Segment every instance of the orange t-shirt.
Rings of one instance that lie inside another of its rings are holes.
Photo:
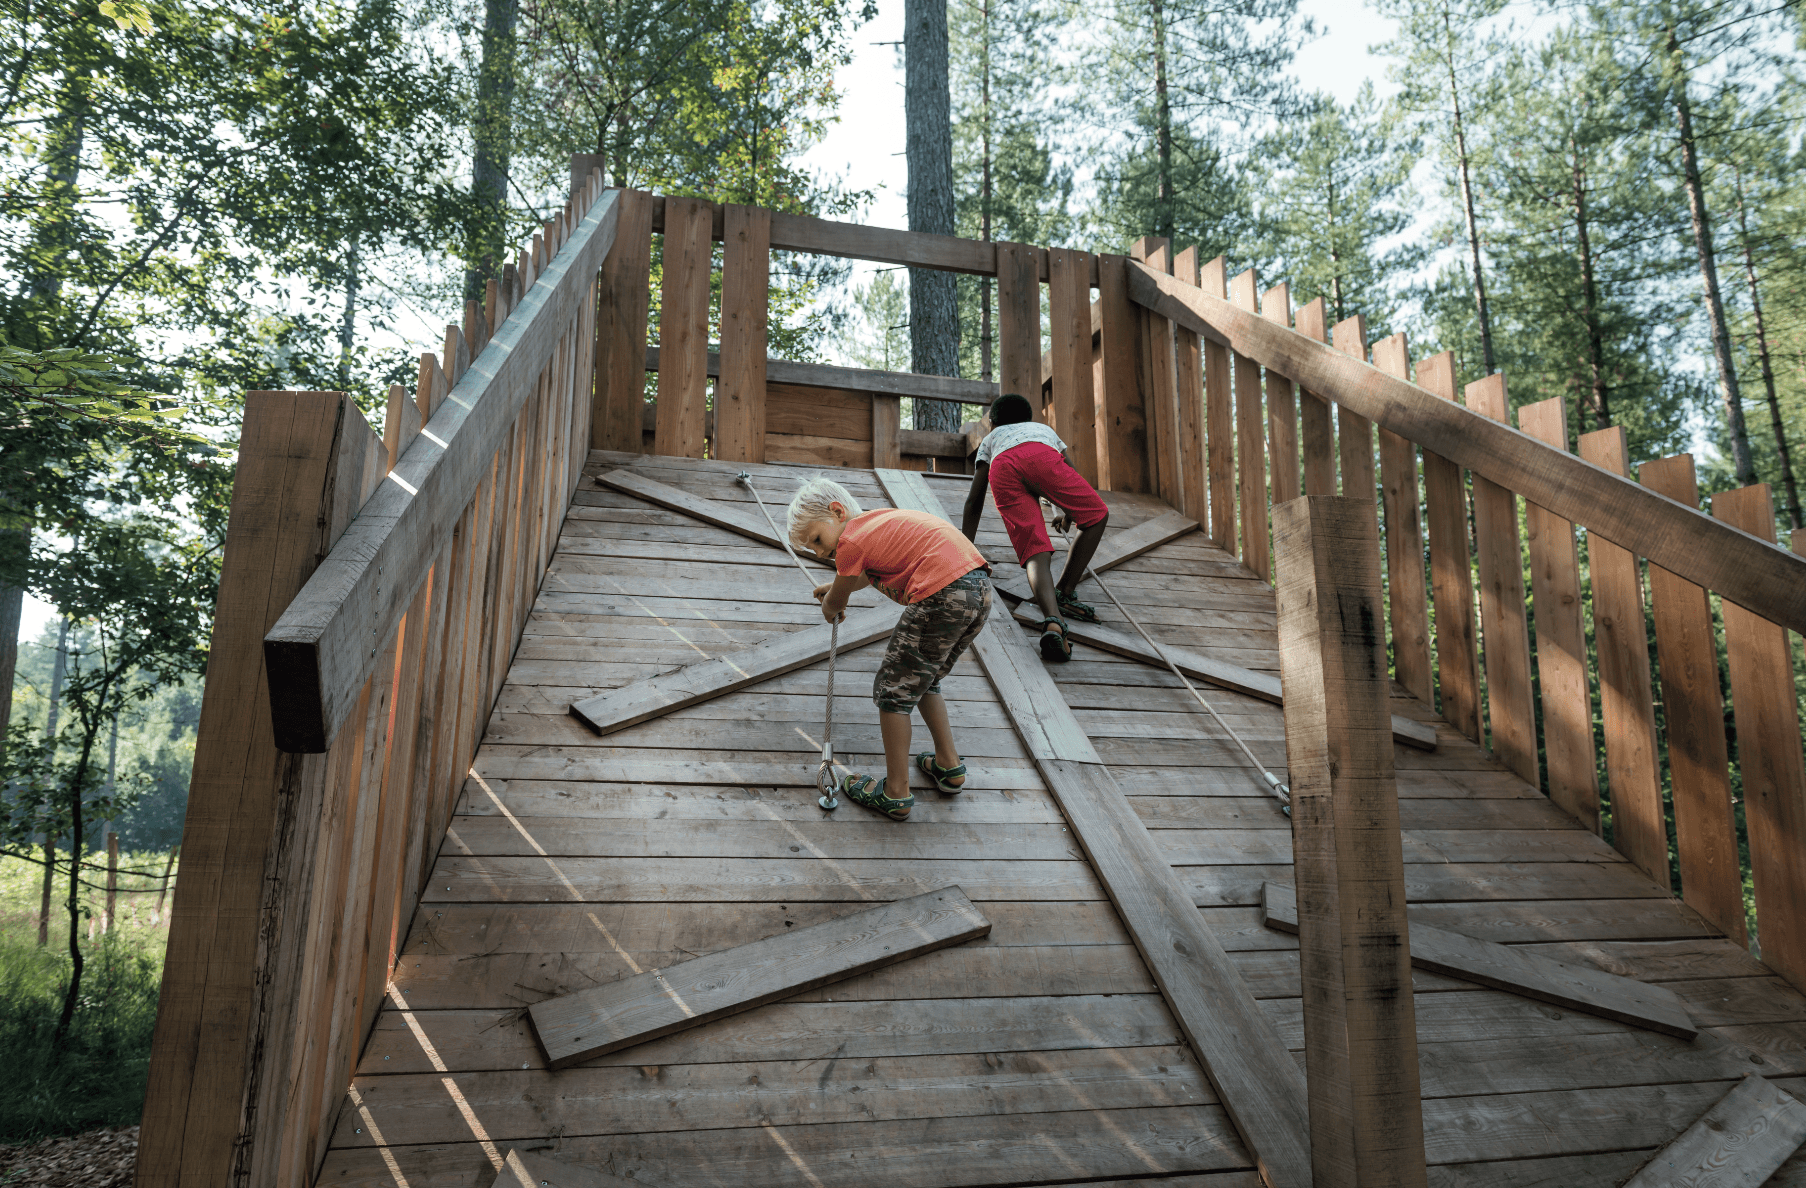
[[[918,603],[976,568],[989,568],[980,551],[951,523],[930,513],[905,509],[881,509],[863,513],[845,523],[836,548],[836,572],[843,576],[866,576],[883,595],[905,605]]]

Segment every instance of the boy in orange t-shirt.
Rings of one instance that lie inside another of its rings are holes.
[[[787,528],[792,543],[836,564],[837,578],[814,589],[826,620],[837,620],[852,593],[870,586],[905,606],[874,681],[873,698],[878,707],[888,774],[874,783],[867,775],[848,774],[839,790],[851,800],[900,821],[906,819],[915,801],[908,789],[911,711],[919,708],[936,747],[915,756],[915,764],[946,794],[963,791],[967,772],[952,736],[940,683],[984,626],[993,599],[986,561],[973,544],[943,518],[902,508],[864,511],[844,486],[819,476],[805,481],[789,506]],[[887,790],[902,790],[900,799]]]

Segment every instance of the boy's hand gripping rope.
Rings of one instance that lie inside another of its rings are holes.
[[[814,779],[819,793],[818,804],[823,810],[832,811],[838,808],[832,741],[832,731],[835,673],[838,645],[839,616],[832,622],[828,667],[827,697],[821,762]],[[812,592],[815,587],[814,577],[797,556],[785,533],[779,531],[748,472],[742,471],[736,477],[753,495],[770,528],[810,585]]]

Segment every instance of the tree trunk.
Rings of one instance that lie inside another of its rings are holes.
[[[981,82],[982,96],[981,238],[985,243],[992,240],[992,132],[990,42],[990,0],[983,0],[982,9]],[[993,381],[993,363],[992,282],[990,277],[983,277],[980,283],[981,334],[980,338],[981,378],[986,384]]]
[[[506,216],[510,166],[511,106],[515,83],[516,26],[519,0],[485,0],[481,60],[479,66],[476,111],[472,126],[474,147],[473,196],[478,204],[466,266],[465,300],[484,300],[488,279],[500,276],[506,253]]]
[[[57,732],[61,693],[66,674],[67,656],[66,644],[70,620],[66,617],[60,620],[56,656],[54,660],[45,738],[54,740]],[[39,946],[47,945],[54,873],[56,836],[47,829],[44,839],[44,867],[38,939]]]
[[[946,0],[906,0],[905,19],[907,205],[909,230],[949,235],[954,231]],[[958,334],[955,277],[945,271],[911,268],[909,282],[909,310],[912,372],[955,377],[958,373]],[[937,401],[914,402],[914,427],[950,432],[958,430],[959,406]]]
[[[18,651],[18,637],[22,616],[23,588],[0,585],[0,693],[5,694],[0,699],[0,754],[4,751],[10,720],[13,687],[15,682]]]
[[[1172,124],[1168,77],[1167,32],[1162,0],[1150,0],[1155,76],[1155,109],[1157,146],[1157,187],[1155,209],[1156,234],[1171,243],[1174,239],[1174,192],[1172,166]]]
[[[1450,14],[1446,3],[1443,12],[1447,42],[1445,60],[1448,76],[1453,116],[1453,133],[1459,169],[1459,179],[1470,255],[1477,315],[1481,337],[1484,371],[1488,376],[1496,370],[1488,302],[1485,289],[1480,241],[1470,175],[1470,161],[1466,141],[1458,82],[1455,69],[1455,47]]]
[[[42,216],[37,233],[38,251],[32,254],[38,270],[28,282],[29,298],[53,307],[60,296],[66,265],[65,258],[72,245],[81,160],[92,73],[88,67],[67,73],[58,100],[58,111],[46,130],[45,144],[46,178]],[[41,349],[54,345],[48,340],[30,344]]]
[[[67,906],[69,925],[69,951],[72,963],[71,974],[52,1044],[53,1051],[60,1049],[68,1034],[80,996],[84,962],[79,942],[81,867],[83,847],[83,798],[85,791],[85,776],[97,732],[97,723],[84,720],[82,744],[70,791],[71,831],[71,865]],[[105,704],[107,688],[104,684],[97,704]]]
[[[345,299],[339,335],[340,352],[338,366],[338,382],[341,390],[349,390],[351,382],[351,362],[355,339],[355,314],[359,291],[359,254],[357,241],[354,235],[348,250],[346,269]]]
[[[1806,527],[1779,403],[1759,291],[1758,277],[1749,235],[1740,176],[1737,183],[1739,229],[1758,349],[1757,353],[1778,454],[1783,489],[1792,529]]]
[[[1590,235],[1585,197],[1585,173],[1581,164],[1577,142],[1573,144],[1572,184],[1577,234],[1577,244],[1583,284],[1583,315],[1586,323],[1588,350],[1589,388],[1596,430],[1611,426],[1608,389],[1603,361],[1603,337],[1598,318],[1597,287],[1590,247]]]

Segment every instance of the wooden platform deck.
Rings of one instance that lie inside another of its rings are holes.
[[[923,792],[907,825],[849,806],[824,815],[811,788],[822,724],[825,663],[601,738],[566,713],[573,700],[820,620],[783,553],[596,485],[593,474],[617,464],[710,499],[749,501],[730,464],[595,453],[580,487],[345,1107],[319,1183],[487,1188],[509,1147],[528,1147],[654,1185],[946,1188],[956,1185],[1155,1183],[1193,1188],[1255,1188],[1247,1155],[980,667],[968,656],[945,686],[974,779],[958,799]],[[1703,1029],[1692,1044],[1419,971],[1417,1005],[1431,1183],[1441,1186],[1615,1186],[1751,1071],[1805,1092],[1806,1000],[1469,741],[1442,725],[1435,753],[1396,748],[1409,895],[1422,922],[1670,986]],[[1295,940],[1260,923],[1261,884],[1291,880],[1289,823],[1239,756],[1165,671],[1082,647],[1054,679],[1291,1049],[1304,1048]],[[992,935],[556,1073],[547,1071],[523,1015],[527,1004],[948,884],[959,884],[994,924]],[[1116,569],[1111,584],[1161,638],[1248,668],[1278,668],[1272,589],[1196,532]],[[840,658],[836,752],[867,771],[881,763],[870,681],[882,643]],[[1218,690],[1209,694],[1270,765],[1284,770],[1281,710]],[[1109,495],[1117,530],[1165,510],[1148,497]],[[769,501],[782,504],[802,467],[750,467]],[[889,503],[870,471],[836,473],[869,508]],[[979,542],[994,559],[1011,555],[993,516]],[[1806,1162],[1797,1156],[1770,1183],[1806,1186]],[[1434,721],[1428,708],[1397,695],[1394,712]],[[931,479],[951,513],[964,485]]]

